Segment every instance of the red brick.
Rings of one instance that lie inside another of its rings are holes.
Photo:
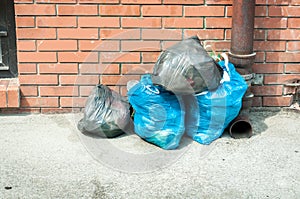
[[[197,18],[164,18],[163,21],[163,27],[168,28],[202,28],[203,26],[203,19]]]
[[[63,85],[92,85],[99,84],[99,76],[97,75],[61,75],[60,78],[60,84]]]
[[[35,16],[40,15],[54,15],[56,14],[55,5],[51,5],[33,4],[16,4],[15,7],[15,14],[18,15],[31,15]]]
[[[5,91],[10,82],[10,79],[2,79],[1,77],[0,81],[0,85],[1,87],[4,86],[6,87],[4,89]],[[2,89],[3,89],[3,88],[2,87]]]
[[[102,80],[101,83],[105,85],[127,85],[127,82],[133,80],[140,80],[140,76],[138,75],[124,75],[116,76],[104,75],[106,76],[102,76],[101,79]]]
[[[124,51],[161,51],[160,45],[160,41],[121,41],[121,50]]]
[[[98,57],[98,53],[96,52],[58,52],[58,61],[61,62],[69,62],[73,63],[80,62],[97,62],[99,61]]]
[[[76,17],[65,17],[61,16],[59,17],[38,17],[36,18],[36,22],[38,27],[75,27],[77,26]]]
[[[139,16],[140,14],[140,7],[136,5],[100,5],[99,10],[100,8],[100,15],[105,16]]]
[[[182,6],[178,6],[172,5],[173,6],[165,5],[154,5],[152,6],[143,6],[142,9],[142,15],[145,16],[182,16]]]
[[[153,69],[154,65],[152,64],[122,64],[122,74],[143,74],[152,73],[153,71]]]
[[[205,19],[206,23],[206,27],[209,28],[231,28],[231,18],[222,18],[210,17],[212,18],[207,18]]]
[[[37,86],[20,86],[20,92],[22,96],[37,96],[38,94]]]
[[[156,62],[160,54],[160,52],[143,52],[142,55],[142,62],[145,63],[152,63]]]
[[[267,6],[256,6],[255,9],[255,16],[267,16]]]
[[[44,98],[38,97],[26,97],[21,99],[21,107],[58,107],[58,98],[56,97],[48,97]]]
[[[121,0],[121,3],[124,4],[161,4],[162,2],[162,0]]]
[[[23,76],[19,76],[20,85],[26,85],[30,84],[39,85],[47,85],[54,84],[54,85],[58,84],[58,80],[57,75],[21,75]]]
[[[262,97],[253,97],[252,102],[252,107],[261,107],[262,105]]]
[[[227,29],[226,31],[225,29],[225,39],[227,40],[231,40],[231,29]]]
[[[17,38],[20,39],[55,39],[56,37],[56,32],[54,28],[18,28],[16,31]]]
[[[256,18],[255,21],[255,25],[254,23],[255,28],[267,28],[271,29],[272,28],[287,28],[287,18]]]
[[[283,73],[283,71],[284,65],[282,64],[261,64],[255,63],[252,68],[254,73]]]
[[[90,95],[92,90],[95,86],[80,86],[80,96],[89,96]]]
[[[195,36],[193,35],[198,35],[201,40],[216,39],[224,39],[224,30],[222,29],[203,29],[201,30],[185,30],[184,32],[184,36],[186,37]]]
[[[40,89],[40,95],[43,96],[78,96],[78,86],[41,86]]]
[[[288,28],[300,28],[300,18],[288,18]]]
[[[60,103],[61,107],[85,107],[85,105],[87,98],[85,97],[64,97],[60,98]]]
[[[270,95],[274,96],[278,95],[282,95],[283,87],[282,85],[277,85],[279,86],[257,86],[251,87],[251,89],[254,95],[257,96],[268,96]]]
[[[180,5],[185,4],[195,4],[199,5],[200,4],[204,4],[204,0],[164,0],[164,4],[176,4]]]
[[[300,5],[300,1],[298,0],[290,0],[290,4],[293,5]]]
[[[277,106],[285,107],[290,106],[292,104],[293,100],[293,96],[291,95],[286,95],[288,96],[276,97],[264,97],[263,100],[263,106],[274,106],[279,107]]]
[[[206,46],[207,45],[211,45],[211,46],[214,51],[224,51],[228,52],[230,48],[230,41],[205,41]],[[212,50],[210,49],[212,48],[208,49],[208,50]]]
[[[112,27],[120,27],[120,22],[119,17],[79,17],[78,20],[78,26],[81,27],[99,27],[103,28]]]
[[[284,84],[294,82],[295,80],[299,80],[300,76],[297,74],[276,74],[271,75],[265,75],[264,80],[264,84]]]
[[[287,6],[269,6],[269,16],[287,16]]]
[[[56,52],[18,52],[18,61],[21,62],[27,62],[31,63],[36,62],[57,62]]]
[[[296,29],[289,29],[285,30],[268,30],[268,39],[271,40],[296,40],[300,39],[300,30]]]
[[[58,15],[68,15],[81,16],[87,15],[89,16],[94,15],[98,15],[98,6],[96,5],[57,5]]]
[[[206,0],[206,4],[209,5],[221,5],[230,4],[228,5],[232,4],[232,0]]]
[[[80,2],[80,4],[82,3],[97,4],[115,4],[119,3],[119,0],[77,0],[79,4]]]
[[[254,31],[254,39],[257,40],[265,40],[266,38],[266,30],[256,29]]]
[[[267,6],[256,6],[255,9],[255,16],[267,16]],[[227,6],[226,9],[226,16],[227,16],[231,17],[232,15],[232,6]]]
[[[37,41],[38,50],[41,51],[72,51],[77,50],[77,41],[75,40],[41,40]]]
[[[288,5],[289,3],[289,1],[285,0],[256,0],[256,4],[261,5]]]
[[[288,73],[300,73],[300,67],[299,63],[295,64],[286,64],[285,68],[285,72]],[[300,77],[299,78],[300,80]]]
[[[269,6],[269,16],[283,16],[292,17],[296,17],[300,16],[299,9],[299,7],[295,6]]]
[[[18,64],[18,72],[21,74],[35,73],[37,72],[36,68],[36,64]]]
[[[6,108],[7,106],[7,98],[6,89],[8,87],[1,84],[0,85],[0,108]]]
[[[34,27],[35,25],[35,21],[34,17],[16,17],[18,16],[15,17],[16,23],[16,27]]]
[[[224,6],[186,6],[184,9],[184,15],[187,16],[224,16]]]
[[[125,62],[140,62],[140,53],[136,52],[121,53],[119,52],[101,52],[100,55],[100,61],[102,62],[106,62],[110,63],[113,62],[117,63],[120,62],[120,63]]]
[[[81,4],[85,3],[92,4],[92,3],[97,4],[115,4],[119,3],[119,0],[77,0],[77,2]]]
[[[162,50],[164,50],[178,43],[180,41],[162,41]]]
[[[254,50],[257,51],[285,51],[286,46],[286,42],[282,41],[254,41]]]
[[[38,69],[39,67],[39,73],[42,74],[76,74],[78,73],[78,65],[76,64],[39,64]]]
[[[76,3],[76,0],[62,0],[64,1],[60,0],[36,0],[36,3],[59,3],[57,4],[64,3]]]
[[[106,76],[101,76],[101,84],[108,85],[120,85],[119,81],[121,80],[119,79],[123,76],[114,76],[116,75],[112,76],[108,76],[104,75]]]
[[[264,63],[265,61],[265,52],[257,52],[256,51],[255,62],[259,62]]]
[[[100,38],[103,39],[118,39],[116,40],[123,39],[140,39],[140,30],[138,29],[101,29],[100,32]]]
[[[79,47],[81,51],[87,50],[91,51],[118,51],[120,50],[120,46],[119,41],[97,40],[80,40],[79,43]]]
[[[36,51],[36,47],[35,42],[34,40],[19,40],[17,43],[17,49],[20,51]]]
[[[225,17],[232,17],[232,14],[233,10],[232,6],[225,6]]]
[[[287,50],[290,51],[300,51],[300,41],[291,41],[287,42]]]
[[[7,89],[7,103],[8,101],[7,106],[9,108],[15,108],[20,107],[20,90],[19,85],[12,84],[12,85],[10,84]]]
[[[160,29],[145,29],[143,30],[142,31],[142,39],[147,39],[154,40],[152,39],[159,40],[181,40],[182,36],[182,34],[180,30],[176,30]]]
[[[299,62],[300,58],[300,52],[267,52],[266,61],[269,62]]]
[[[106,74],[119,74],[120,72],[119,68],[119,64],[80,64],[80,73],[83,74],[101,74],[99,75]]]
[[[58,34],[58,38],[63,39],[98,39],[98,29],[95,28],[91,29],[85,29],[77,28],[71,29],[67,28],[57,29]]]
[[[162,19],[153,17],[145,18],[127,17],[123,18],[122,19],[122,27],[131,28],[161,28],[161,20]]]

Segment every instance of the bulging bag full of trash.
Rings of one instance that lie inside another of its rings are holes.
[[[123,129],[129,124],[130,120],[130,106],[127,100],[122,96],[108,87],[104,85],[96,85],[92,91],[87,100],[84,112],[84,117],[79,121],[77,126],[80,131],[85,134],[103,137],[112,138],[123,134]]]
[[[184,101],[186,110],[186,133],[196,141],[202,144],[209,144],[213,141],[221,136],[224,130],[234,118],[238,115],[242,105],[242,99],[248,87],[246,83],[242,77],[235,69],[233,64],[229,63],[227,59],[227,61],[223,61],[219,62],[224,71],[222,80],[220,85],[217,90],[213,91],[204,92],[196,95],[189,95],[184,97]]]
[[[148,74],[142,76],[140,81],[129,89],[128,93],[128,99],[134,110],[134,127],[135,133],[143,139],[164,149],[174,149],[178,147],[180,141],[185,129],[184,126],[184,108],[181,107],[182,99],[178,97],[171,92],[166,90],[161,86],[153,85],[151,76]]]
[[[177,94],[192,94],[199,93],[206,90],[215,90],[219,86],[222,75],[222,70],[214,60],[207,52],[203,47],[198,37],[196,36],[184,40],[172,46],[161,53],[154,67],[153,75],[154,73],[153,82],[156,84],[162,85],[165,89],[173,92]]]

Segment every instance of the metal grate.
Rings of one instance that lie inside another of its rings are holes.
[[[5,64],[5,61],[4,61],[6,57],[4,57],[5,55],[3,53],[3,49],[2,51],[3,45],[2,46],[3,39],[1,39],[3,37],[7,37],[7,31],[1,30],[0,30],[0,71],[7,71],[9,70],[9,66]]]

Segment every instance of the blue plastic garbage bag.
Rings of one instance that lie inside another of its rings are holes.
[[[175,95],[172,92],[164,90],[162,86],[153,85],[152,80],[150,75],[147,74],[142,76],[140,82],[135,85],[129,89],[128,94],[128,98],[130,103],[135,111],[134,116],[134,127],[135,133],[145,140],[158,146],[164,149],[174,149],[178,147],[180,141],[185,129],[184,126],[185,115],[184,108],[179,105],[182,104],[182,98]]]
[[[233,64],[223,61],[219,62],[219,64],[224,71],[220,86],[214,91],[204,92],[194,96],[190,95],[184,97],[184,101],[186,110],[186,133],[190,136],[196,141],[202,144],[209,144],[213,141],[221,136],[224,130],[229,124],[238,114],[241,108],[242,104],[242,98],[246,91],[248,86],[242,77],[235,69]]]

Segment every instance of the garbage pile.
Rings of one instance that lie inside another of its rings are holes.
[[[176,149],[179,145],[182,137],[185,133],[200,144],[209,144],[221,136],[223,132],[233,119],[237,117],[242,105],[242,98],[246,91],[248,86],[244,80],[235,69],[234,65],[230,63],[225,54],[223,60],[219,59],[216,60],[210,56],[202,45],[198,37],[191,37],[180,42],[162,52],[155,64],[153,74],[148,74],[142,75],[140,81],[130,81],[127,86],[128,90],[128,101],[117,93],[112,91],[107,87],[103,85],[97,85],[87,100],[83,119],[79,121],[78,128],[82,133],[110,138],[115,137],[123,133],[126,126],[133,126],[134,132],[144,140],[155,145],[167,150],[172,149]],[[130,112],[130,106],[134,110],[132,115],[133,119],[133,125],[131,125]]]

